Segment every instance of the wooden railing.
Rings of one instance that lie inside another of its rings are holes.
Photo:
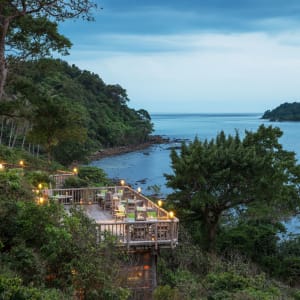
[[[119,244],[129,248],[133,246],[166,247],[174,248],[177,244],[178,240],[178,228],[179,220],[175,217],[170,217],[168,212],[140,193],[127,186],[112,186],[108,187],[78,188],[60,189],[44,190],[44,194],[45,198],[52,199],[66,205],[78,205],[99,204],[103,210],[111,211],[112,221],[106,221],[96,220],[97,224],[97,241],[101,242],[105,239],[107,235],[113,235],[117,240]],[[116,198],[126,204],[129,198],[134,204],[134,210],[143,207],[153,212],[155,217],[148,218],[144,220],[136,220],[133,213],[126,207],[126,217],[120,220],[114,219],[113,213],[114,205],[106,206],[105,202],[107,201],[108,194],[110,199]]]
[[[164,247],[173,248],[177,246],[178,240],[178,220],[179,219],[175,218],[171,220],[160,220],[132,222],[120,222],[114,223],[102,222],[97,224],[97,241],[100,242],[106,239],[108,235],[116,237],[117,242],[122,246],[127,246],[128,250],[131,246],[138,247],[140,246],[144,248],[145,246],[149,247],[153,246],[157,249],[159,247]]]

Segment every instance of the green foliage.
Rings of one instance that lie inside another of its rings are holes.
[[[181,298],[178,293],[177,289],[172,289],[170,286],[166,285],[164,286],[158,286],[154,291],[154,292],[153,296],[154,300],[177,300],[181,299]]]
[[[108,239],[100,244],[96,243],[95,223],[88,218],[82,211],[74,209],[70,210],[70,215],[65,214],[62,206],[51,202],[46,205],[38,205],[32,202],[19,202],[7,200],[6,204],[0,200],[1,225],[0,230],[1,249],[0,264],[0,269],[7,270],[21,278],[25,286],[34,286],[38,291],[45,287],[67,291],[67,294],[73,294],[75,290],[83,289],[87,299],[106,299],[106,295],[113,295],[113,299],[126,299],[129,294],[128,290],[119,287],[118,271],[120,267],[120,260],[113,239]],[[24,299],[36,299],[32,296]],[[62,297],[52,299],[64,299]]]
[[[171,154],[172,166],[174,175],[165,175],[168,181],[167,185],[174,189],[174,193],[167,198],[174,205],[181,220],[185,222],[187,226],[193,226],[195,220],[199,224],[203,244],[209,249],[213,249],[217,233],[222,217],[225,213],[228,215],[261,218],[274,218],[278,220],[289,214],[295,214],[300,202],[299,188],[300,182],[300,167],[297,163],[294,152],[284,151],[278,140],[283,133],[277,128],[261,126],[256,132],[246,132],[242,141],[238,134],[226,136],[222,131],[214,140],[201,142],[196,138],[192,144],[182,144],[180,154],[173,150]]]
[[[71,176],[65,180],[63,187],[66,188],[77,188],[86,187],[88,186],[88,182],[84,179],[81,178],[77,176]]]
[[[296,291],[293,296],[294,298],[294,300],[300,300],[300,291]]]
[[[10,254],[6,256],[6,261],[9,265],[10,269],[22,276],[23,282],[26,286],[33,282],[38,285],[43,283],[46,271],[43,265],[43,261],[35,251],[33,248],[28,247],[23,243],[16,243],[10,250]]]
[[[268,278],[258,265],[252,263],[250,258],[235,252],[227,252],[225,256],[221,256],[211,255],[203,251],[200,246],[194,244],[188,233],[183,228],[180,232],[180,242],[174,251],[161,251],[158,260],[158,279],[159,287],[157,290],[157,297],[169,297],[174,295],[183,299],[196,299],[203,300],[222,299],[251,300],[262,299],[266,300],[283,299],[288,299],[293,300],[298,291]],[[261,255],[258,252],[257,256]]]
[[[53,152],[53,148],[57,145],[64,142],[65,143],[69,141],[78,140],[84,143],[86,136],[86,131],[84,127],[85,120],[83,108],[61,97],[53,97],[51,98],[45,97],[38,105],[34,111],[33,120],[33,129],[27,134],[30,141],[43,145],[46,152],[47,152],[50,162]]]
[[[103,186],[109,183],[109,180],[103,170],[96,167],[88,166],[82,166],[79,168],[78,177],[86,181],[91,186]]]
[[[259,299],[266,300],[281,299],[279,289],[274,286],[266,280],[266,278],[262,275],[251,277],[247,277],[230,272],[222,272],[220,273],[210,273],[206,278],[206,283],[208,290],[208,299],[215,300],[220,299],[254,299],[252,300]]]
[[[284,226],[280,223],[276,223],[265,220],[250,220],[243,223],[242,219],[239,223],[233,226],[222,226],[221,232],[217,239],[217,243],[220,253],[236,251],[246,256],[263,265],[264,259],[267,257],[275,255],[278,250],[277,244],[279,240],[279,234],[285,231]]]
[[[0,171],[0,200],[4,200],[4,201],[9,197],[15,200],[20,199],[27,200],[25,199],[30,199],[32,196],[31,190],[30,186],[26,183],[23,177],[23,170],[21,169],[12,169],[6,170],[7,169]]]
[[[278,250],[275,257],[274,256],[270,259],[270,268],[273,274],[290,284],[292,286],[296,286],[300,281],[300,238],[299,234],[294,236],[290,236],[287,240],[283,240],[279,243]]]
[[[262,117],[264,119],[268,119],[271,121],[300,121],[300,103],[295,102],[293,103],[284,103],[272,110],[269,110],[264,113]]]
[[[12,149],[7,147],[3,145],[0,145],[0,153],[1,163],[6,162],[15,163],[13,162],[18,162],[19,158],[20,158],[17,152]]]
[[[31,15],[25,15],[20,18],[16,18],[11,24],[10,30],[8,34],[7,45],[10,49],[15,49],[13,57],[27,57],[34,58],[48,56],[52,56],[52,51],[56,51],[63,55],[68,55],[68,50],[72,45],[69,40],[58,32],[58,23],[49,20],[45,17],[34,17]]]
[[[4,162],[9,164],[13,164],[19,167],[19,164],[20,160],[24,160],[24,167],[25,173],[28,169],[31,170],[44,170],[51,171],[55,170],[63,168],[62,167],[62,165],[54,161],[50,164],[49,165],[43,156],[37,157],[33,155],[24,149],[14,148],[10,148],[6,146],[2,145],[0,145],[0,162],[2,163]]]
[[[25,176],[28,181],[33,187],[37,188],[40,183],[42,184],[43,188],[49,187],[51,181],[48,173],[44,171],[29,171],[25,173]]]
[[[66,299],[62,293],[57,290],[53,289],[40,289],[32,287],[29,287],[22,285],[22,280],[17,277],[12,278],[5,275],[0,274],[0,298],[4,300],[18,299],[19,300],[59,300]]]
[[[134,110],[127,106],[128,98],[125,90],[118,85],[106,85],[99,76],[90,72],[80,70],[75,65],[70,66],[65,62],[58,60],[43,59],[38,61],[25,63],[17,65],[16,74],[12,71],[8,80],[7,89],[11,95],[18,95],[17,100],[13,102],[13,106],[9,105],[0,113],[5,116],[17,116],[12,118],[13,122],[26,128],[26,142],[30,141],[43,146],[42,150],[47,152],[65,166],[75,160],[83,160],[92,151],[107,147],[144,143],[152,131],[152,126],[150,116],[145,110]],[[11,118],[4,117],[4,124],[7,131],[3,130],[3,141],[9,142]],[[24,141],[24,129],[20,134],[16,134],[16,146]],[[33,124],[32,130],[23,125],[28,123]]]

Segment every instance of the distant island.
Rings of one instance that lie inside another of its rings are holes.
[[[300,121],[300,103],[295,102],[293,103],[284,103],[272,110],[268,110],[263,114],[262,119],[268,119],[271,121]]]

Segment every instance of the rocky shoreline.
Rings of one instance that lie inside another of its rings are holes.
[[[102,149],[96,152],[89,157],[89,160],[99,160],[103,158],[117,155],[131,152],[140,150],[145,149],[151,146],[151,145],[160,144],[167,144],[171,142],[169,138],[167,138],[157,135],[152,135],[154,136],[150,136],[147,142],[135,145],[131,145],[115,147]]]

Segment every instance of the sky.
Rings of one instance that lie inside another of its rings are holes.
[[[95,22],[71,21],[60,24],[60,32],[68,37],[73,43],[70,55],[62,58],[82,69],[96,73],[108,84],[119,84],[126,90],[130,100],[128,105],[135,109],[145,109],[152,113],[262,113],[268,109],[272,109],[284,102],[300,102],[300,0],[138,0],[98,0],[99,8],[94,14]]]

